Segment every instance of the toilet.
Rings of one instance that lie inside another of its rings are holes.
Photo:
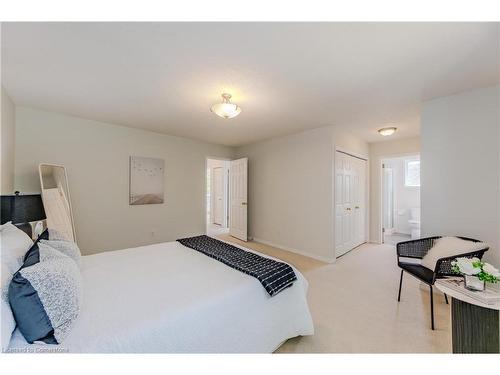
[[[410,211],[410,218],[408,221],[410,227],[411,235],[411,239],[416,239],[420,238],[420,207],[415,207],[417,208],[411,208]]]

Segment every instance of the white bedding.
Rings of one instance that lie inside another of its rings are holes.
[[[188,353],[210,352],[227,353],[272,352],[286,339],[301,335],[312,335],[314,330],[306,299],[307,281],[294,267],[298,280],[292,286],[271,298],[257,279],[229,267],[209,257],[175,242],[169,242],[129,249],[108,252],[82,257],[82,273],[84,285],[84,302],[81,314],[67,338],[57,349],[72,352],[100,353],[117,352],[139,353],[180,352]],[[42,345],[29,345],[16,329],[10,343],[11,351],[37,351]],[[43,345],[46,350],[52,346]]]

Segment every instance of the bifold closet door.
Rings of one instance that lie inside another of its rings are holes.
[[[353,213],[354,217],[353,222],[354,234],[354,247],[358,246],[366,242],[366,161],[358,158],[353,158],[354,167],[353,190],[353,196],[354,206]]]
[[[341,256],[355,247],[365,242],[366,236],[366,161],[346,154],[336,150],[335,157],[335,252],[337,257]]]

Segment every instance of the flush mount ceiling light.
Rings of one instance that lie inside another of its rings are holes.
[[[395,133],[397,129],[396,127],[385,127],[387,128],[382,128],[378,130],[378,133],[383,136],[389,136]]]
[[[217,115],[223,118],[228,119],[238,116],[241,112],[241,108],[237,105],[230,102],[231,95],[227,93],[222,93],[222,103],[215,104],[211,107],[211,111]]]

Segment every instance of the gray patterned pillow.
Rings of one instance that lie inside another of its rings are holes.
[[[43,262],[58,258],[65,257],[70,258],[70,257],[63,253],[52,247],[42,243],[43,242],[38,242],[39,254],[39,262]]]
[[[48,229],[48,238],[52,240],[56,240],[67,241],[67,235],[66,237],[63,233],[53,229],[49,228]]]
[[[79,314],[82,302],[82,286],[81,275],[78,267],[72,259],[52,249],[40,248],[40,262],[20,269],[14,276],[9,287],[9,301],[17,324],[22,334],[29,343],[40,341],[51,344],[58,344],[63,341]]]
[[[50,247],[71,258],[75,261],[78,266],[80,266],[81,257],[81,253],[78,247],[75,242],[71,242],[59,240],[40,240],[39,243],[40,248],[45,247],[43,248]]]

